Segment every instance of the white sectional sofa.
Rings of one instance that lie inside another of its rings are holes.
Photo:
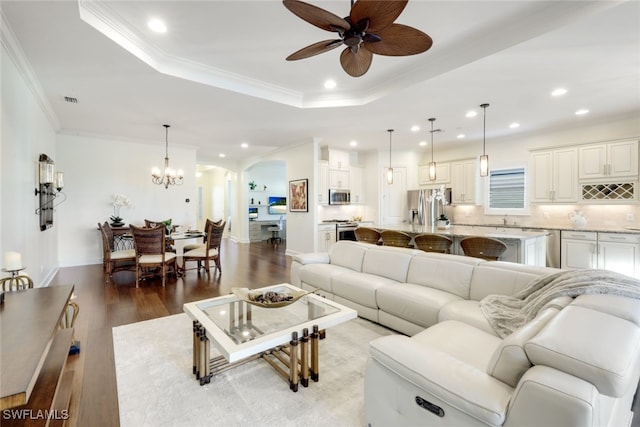
[[[492,262],[461,256],[421,252],[417,250],[383,247],[357,242],[339,241],[326,253],[302,254],[294,257],[291,268],[291,283],[308,290],[318,288],[318,293],[357,310],[359,315],[405,334],[388,336],[372,341],[365,376],[365,411],[367,426],[429,425],[438,426],[590,426],[629,426],[632,418],[631,406],[640,376],[640,300],[612,295],[582,295],[575,298],[557,297],[542,308],[534,319],[504,338],[500,338],[482,313],[479,300],[490,294],[512,295],[525,288],[534,279],[560,270],[502,262]]]

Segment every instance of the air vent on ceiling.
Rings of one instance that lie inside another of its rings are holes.
[[[78,99],[74,97],[69,97],[65,96],[64,98],[66,102],[73,103],[78,103]]]

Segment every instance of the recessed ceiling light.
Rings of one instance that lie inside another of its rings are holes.
[[[476,116],[477,116],[477,112],[473,110],[468,111],[465,115],[468,118],[472,118]]]
[[[457,137],[457,139],[461,139],[465,138],[466,135],[464,134],[458,134]]]
[[[148,21],[148,27],[153,31],[157,33],[165,33],[167,30],[167,28],[163,21],[162,21],[158,19],[152,19]]]
[[[551,92],[551,96],[556,97],[561,96],[567,93],[567,89],[563,88],[557,88]]]
[[[337,85],[336,81],[331,79],[325,81],[324,86],[326,89],[334,89]]]
[[[509,125],[509,128],[514,129],[519,127],[521,125],[518,123],[514,122]]]
[[[414,125],[411,127],[411,131],[414,132],[418,132],[420,130],[420,126],[416,125]]]
[[[248,143],[241,143],[241,148],[248,148],[249,144],[248,146]]]
[[[584,115],[590,112],[589,111],[588,109],[580,109],[575,112],[575,115]]]
[[[419,146],[426,146],[427,144],[427,142],[425,141],[420,141],[419,144]]]
[[[353,140],[348,144],[352,147],[356,147],[358,145],[357,141]]]
[[[219,156],[221,158],[223,158],[227,156],[223,153],[220,153]]]

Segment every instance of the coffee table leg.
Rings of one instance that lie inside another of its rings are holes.
[[[309,381],[309,333],[307,328],[303,328],[303,334],[300,340],[301,342],[301,383],[304,387],[308,387]]]
[[[312,334],[310,335],[311,339],[311,379],[316,382],[320,381],[319,380],[319,353],[318,349],[319,343],[319,329],[317,325],[314,325]]]
[[[193,321],[193,374],[196,375],[198,366],[198,345],[199,339],[197,335],[198,333],[199,322],[197,321]]]
[[[297,331],[292,333],[292,338],[290,342],[290,350],[289,354],[290,358],[289,364],[290,370],[290,389],[296,393],[298,389],[299,378],[298,357],[298,335]]]

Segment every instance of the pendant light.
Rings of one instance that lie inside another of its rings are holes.
[[[430,118],[428,119],[431,123],[431,161],[428,165],[429,180],[431,181],[435,181],[436,179],[436,163],[434,160],[434,144],[433,137],[434,129],[433,129],[435,118]]]
[[[180,185],[183,183],[184,173],[181,169],[175,170],[169,166],[168,145],[168,130],[171,125],[165,124],[165,145],[164,172],[161,172],[159,168],[155,167],[152,170],[152,183],[159,185],[163,185],[167,189],[171,185]]]
[[[388,129],[389,135],[389,167],[387,170],[387,182],[389,185],[393,184],[393,169],[391,165],[391,161],[392,141],[392,134],[394,131],[394,129]]]
[[[484,120],[483,131],[483,153],[480,157],[480,177],[484,177],[488,176],[488,169],[489,171],[488,162],[488,155],[486,155],[486,109],[489,105],[488,102],[480,105],[481,108],[483,108],[483,116]]]

